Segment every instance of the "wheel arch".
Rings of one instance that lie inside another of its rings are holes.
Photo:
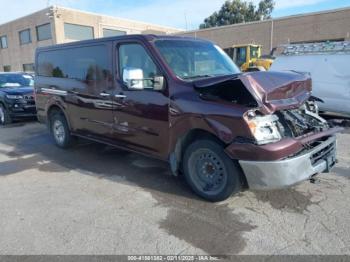
[[[62,114],[65,118],[67,122],[69,128],[71,131],[71,127],[69,119],[64,109],[59,104],[55,103],[54,103],[50,105],[49,105],[47,109],[47,124],[49,128],[50,131],[51,129],[51,117],[50,117],[54,112],[58,112]]]
[[[184,133],[183,135],[178,138],[175,145],[170,154],[169,160],[171,168],[172,173],[176,176],[180,173],[181,173],[181,168],[182,170],[181,164],[184,153],[187,147],[194,141],[200,139],[209,139],[214,141],[223,146],[225,146],[225,143],[221,140],[213,133],[207,130],[199,128],[193,128]]]
[[[172,173],[175,177],[182,173],[182,161],[186,148],[194,141],[200,139],[209,139],[216,142],[220,145],[225,148],[230,142],[224,139],[220,135],[220,133],[218,133],[214,130],[209,128],[208,129],[200,128],[191,128],[178,138],[175,145],[173,147],[172,151],[169,156],[169,160]],[[243,188],[248,188],[248,184],[244,173],[239,164],[237,162],[237,166],[240,171],[240,177]]]
[[[211,116],[199,117],[184,117],[178,120],[172,124],[170,135],[169,153],[168,157],[173,175],[178,175],[181,170],[181,163],[184,151],[188,145],[196,139],[203,139],[208,138],[212,140],[225,147],[231,143],[236,136],[235,132],[228,127],[225,122],[212,115]]]
[[[4,106],[2,107],[5,107],[7,110],[7,103],[6,105],[4,94],[3,96],[0,92],[0,104]]]

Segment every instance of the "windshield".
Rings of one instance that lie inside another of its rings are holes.
[[[34,83],[33,78],[31,75],[25,74],[0,74],[0,88],[11,87],[16,87],[33,86]]]
[[[182,79],[191,79],[202,77],[206,77],[235,74],[241,72],[238,68],[222,49],[208,42],[188,40],[159,40],[154,43],[169,66],[177,76]]]

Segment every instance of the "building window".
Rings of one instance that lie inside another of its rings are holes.
[[[77,40],[82,40],[93,39],[94,37],[93,31],[93,27],[80,25],[65,23],[64,24],[65,37],[66,39]]]
[[[31,34],[30,29],[27,29],[19,32],[20,43],[21,45],[31,43]]]
[[[52,38],[51,29],[51,24],[49,23],[47,24],[41,25],[36,27],[37,39],[39,41],[47,40]]]
[[[110,29],[108,29],[104,28],[103,31],[103,36],[106,37],[118,36],[125,35],[128,33],[125,31]]]
[[[106,81],[112,78],[111,73],[111,59],[108,59],[108,50],[106,46],[102,45],[97,45],[95,46],[88,46],[77,48],[70,48],[39,53],[38,58],[37,74],[40,76],[62,78],[68,78],[81,81],[88,83],[91,81]]]
[[[1,36],[0,39],[0,48],[3,49],[8,48],[7,38],[6,34],[5,36]]]
[[[34,64],[32,63],[28,63],[30,64],[23,64],[23,71],[26,72],[34,72]]]
[[[4,66],[3,67],[3,71],[6,72],[11,72],[11,66],[10,65],[6,65]]]

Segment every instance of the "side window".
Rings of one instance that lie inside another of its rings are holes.
[[[41,76],[73,79],[83,81],[98,81],[111,79],[110,61],[106,47],[101,45],[102,46],[95,46],[49,51],[40,53],[38,57],[38,70],[37,74]]]
[[[49,51],[47,52],[43,52],[39,54],[38,58],[37,71],[37,75],[41,76],[50,77],[55,77],[64,78],[65,76],[62,70],[66,70],[66,56],[62,56],[62,53],[59,51]]]
[[[121,79],[125,79],[124,73],[127,71],[139,72],[137,79],[142,83],[138,84],[144,88],[148,88],[152,89],[154,82],[154,78],[159,75],[157,67],[142,45],[138,44],[122,44],[119,48],[119,68]]]

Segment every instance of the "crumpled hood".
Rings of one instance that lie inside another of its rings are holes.
[[[19,95],[32,94],[34,92],[34,88],[32,87],[11,87],[7,88],[0,88],[0,92],[3,92],[9,95]]]
[[[261,112],[266,114],[270,114],[278,110],[294,108],[300,107],[311,96],[312,86],[312,82],[310,77],[307,73],[291,72],[252,72],[248,73],[245,73],[234,75],[199,80],[194,82],[195,88],[208,88],[210,87],[215,88],[215,86],[223,82],[232,81],[233,89],[234,87],[235,81],[240,80],[254,98],[258,104]]]

